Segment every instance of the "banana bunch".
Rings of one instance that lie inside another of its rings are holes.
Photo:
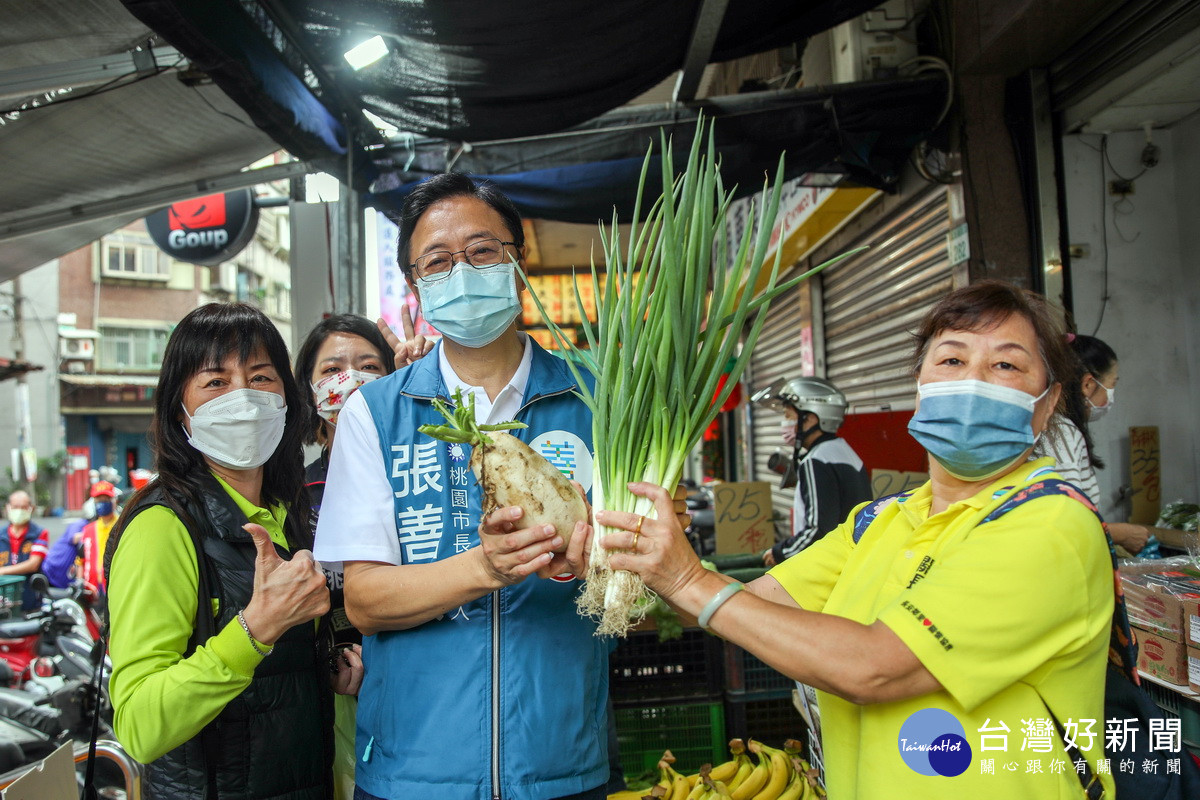
[[[825,791],[816,780],[817,772],[800,755],[803,746],[797,740],[788,740],[782,749],[773,748],[752,739],[748,745],[742,739],[733,739],[729,744],[732,759],[714,767],[706,764],[695,775],[683,775],[674,768],[675,756],[667,750],[658,764],[659,780],[647,793],[629,791],[609,795],[608,800],[818,800],[825,797]],[[758,758],[756,763],[748,753],[753,753]]]

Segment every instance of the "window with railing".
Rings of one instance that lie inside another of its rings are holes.
[[[99,371],[123,371],[127,370],[148,371],[158,370],[161,366],[163,353],[169,336],[169,330],[165,328],[141,328],[100,325],[97,353],[97,367]]]

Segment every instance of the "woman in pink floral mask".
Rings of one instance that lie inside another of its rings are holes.
[[[339,412],[350,395],[365,383],[392,372],[395,366],[402,366],[424,355],[433,345],[411,334],[411,320],[405,320],[406,339],[401,343],[382,322],[377,325],[362,317],[351,314],[339,314],[324,319],[311,330],[298,351],[294,371],[298,383],[311,389],[305,444],[318,444],[322,451],[306,468],[305,477],[312,503],[310,520],[314,533],[321,505],[329,455],[331,451]],[[361,653],[361,634],[349,624],[345,615],[340,564],[322,564],[330,591],[331,612],[322,623],[326,634],[331,640],[331,650],[338,659],[357,660]],[[338,694],[336,699],[335,748],[334,774],[337,800],[349,800],[353,791],[355,697]]]

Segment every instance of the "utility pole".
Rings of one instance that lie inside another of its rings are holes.
[[[18,436],[18,474],[14,475],[14,480],[28,491],[36,506],[36,491],[30,476],[30,470],[26,464],[26,454],[32,446],[32,430],[27,373],[23,371],[18,374],[16,388],[16,405]],[[22,299],[19,276],[12,280],[13,312],[13,336],[14,364],[19,365],[25,362]],[[34,467],[34,479],[36,479],[36,465]]]

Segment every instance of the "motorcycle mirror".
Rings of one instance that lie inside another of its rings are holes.
[[[49,584],[46,576],[42,573],[35,573],[30,576],[30,588],[38,595],[44,597],[49,597]]]

